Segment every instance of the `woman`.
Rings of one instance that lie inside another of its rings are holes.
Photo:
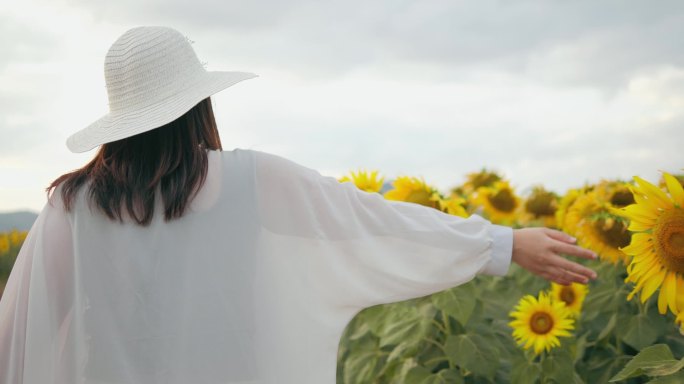
[[[22,247],[0,303],[0,383],[334,383],[338,341],[347,322],[364,307],[427,295],[469,281],[477,274],[506,275],[511,260],[532,272],[560,283],[587,282],[595,272],[559,256],[559,252],[585,258],[596,257],[564,233],[542,228],[517,230],[495,225],[475,215],[465,219],[411,203],[390,201],[278,156],[254,150],[223,151],[208,96],[254,75],[243,72],[206,72],[185,37],[171,28],[141,27],[127,31],[111,46],[104,64],[111,113],[68,138],[67,145],[75,153],[101,146],[94,159],[82,168],[56,179],[49,188],[49,199]]]

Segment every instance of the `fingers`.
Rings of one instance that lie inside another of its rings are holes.
[[[597,255],[593,252],[587,249],[578,246],[565,243],[561,242],[557,242],[552,248],[553,252],[561,253],[578,257],[591,260],[596,259]]]
[[[569,285],[574,282],[577,283],[586,284],[588,281],[586,277],[577,274],[570,271],[559,268],[555,268],[550,272],[542,273],[541,276],[548,280],[549,280],[561,285]]]
[[[573,280],[575,281],[585,283],[590,279],[594,279],[597,277],[596,272],[580,264],[572,262],[559,256],[556,256],[553,261],[554,265],[559,268],[566,271],[570,272],[574,277],[578,277],[581,281]]]
[[[589,282],[589,278],[587,276],[573,272],[572,271],[560,268],[555,268],[548,272],[542,273],[541,276],[546,279],[562,285],[569,285],[572,283],[586,284]]]
[[[548,228],[539,227],[535,228],[519,229],[514,232],[514,247],[512,260],[529,271],[546,279],[562,285],[568,285],[572,283],[586,284],[591,279],[595,279],[597,275],[594,271],[578,263],[566,259],[562,254],[588,259],[596,259],[597,255],[588,249],[575,245],[576,239],[562,232]]]
[[[549,228],[544,228],[544,232],[550,237],[556,240],[566,243],[570,244],[574,244],[577,240],[575,238],[561,231],[556,230]]]

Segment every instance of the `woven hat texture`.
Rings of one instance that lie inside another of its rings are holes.
[[[231,71],[207,71],[197,57],[188,39],[178,31],[167,27],[137,27],[127,31],[114,42],[106,55],[104,69],[110,112],[85,128],[71,135],[67,140],[67,147],[73,152],[85,152],[99,145],[136,135],[164,125],[177,119],[201,101],[217,92],[244,80],[256,77],[254,73]]]

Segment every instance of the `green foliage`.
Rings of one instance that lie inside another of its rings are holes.
[[[673,379],[680,379],[684,378],[684,372],[681,371],[684,366],[684,358],[680,360],[675,359],[669,347],[665,344],[658,344],[645,348],[629,361],[621,371],[610,380],[612,382],[621,381],[633,377],[644,375],[659,377],[659,379],[651,382],[657,382],[666,383]],[[674,381],[680,383],[682,381]]]
[[[599,278],[590,284],[581,317],[577,320],[573,338],[561,338],[561,346],[544,355],[536,356],[516,345],[511,334],[509,313],[524,294],[536,295],[539,291],[549,288],[549,283],[512,264],[510,273],[504,277],[479,276],[469,283],[427,297],[369,308],[363,311],[349,324],[341,341],[338,368],[338,383],[526,383],[605,383],[612,379],[644,382],[641,374],[656,378],[655,383],[684,382],[683,361],[674,359],[673,354],[684,355],[684,339],[677,329],[672,314],[660,315],[653,300],[643,304],[637,300],[626,301],[630,288],[624,284],[625,267],[598,261],[582,261],[598,272]],[[649,356],[655,342],[670,353],[656,356],[657,362],[650,366],[638,364],[645,359],[636,354],[641,351]]]
[[[15,230],[8,232],[0,232],[0,298],[1,296],[20,249],[26,236],[26,232],[22,232]]]

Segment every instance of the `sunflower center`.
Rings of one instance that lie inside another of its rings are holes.
[[[658,219],[653,229],[654,247],[662,262],[670,269],[680,273],[684,273],[684,210],[679,208],[675,208],[663,212]]]
[[[572,305],[575,301],[576,297],[574,289],[570,286],[564,286],[561,290],[559,296],[560,298],[568,307]]]
[[[535,196],[531,199],[526,202],[525,207],[527,211],[532,214],[536,217],[547,216],[551,216],[555,214],[557,208],[555,198],[552,193],[543,193]]]
[[[597,219],[594,223],[594,226],[597,231],[604,242],[615,249],[629,245],[631,238],[631,236],[623,222],[619,220],[615,220],[614,218],[602,218]]]
[[[554,323],[552,317],[548,313],[544,312],[535,312],[530,319],[530,326],[532,331],[536,334],[542,335],[550,332],[553,327]]]
[[[512,212],[516,207],[516,202],[512,193],[509,189],[505,188],[500,190],[494,194],[488,197],[489,202],[491,203],[493,207],[500,211],[505,212]]]
[[[501,180],[501,177],[494,173],[484,171],[479,173],[472,176],[471,182],[474,189],[478,189],[480,187],[493,185],[496,182]]]
[[[623,188],[616,191],[612,196],[609,202],[614,206],[619,208],[627,206],[635,203],[633,195],[628,189]]]

